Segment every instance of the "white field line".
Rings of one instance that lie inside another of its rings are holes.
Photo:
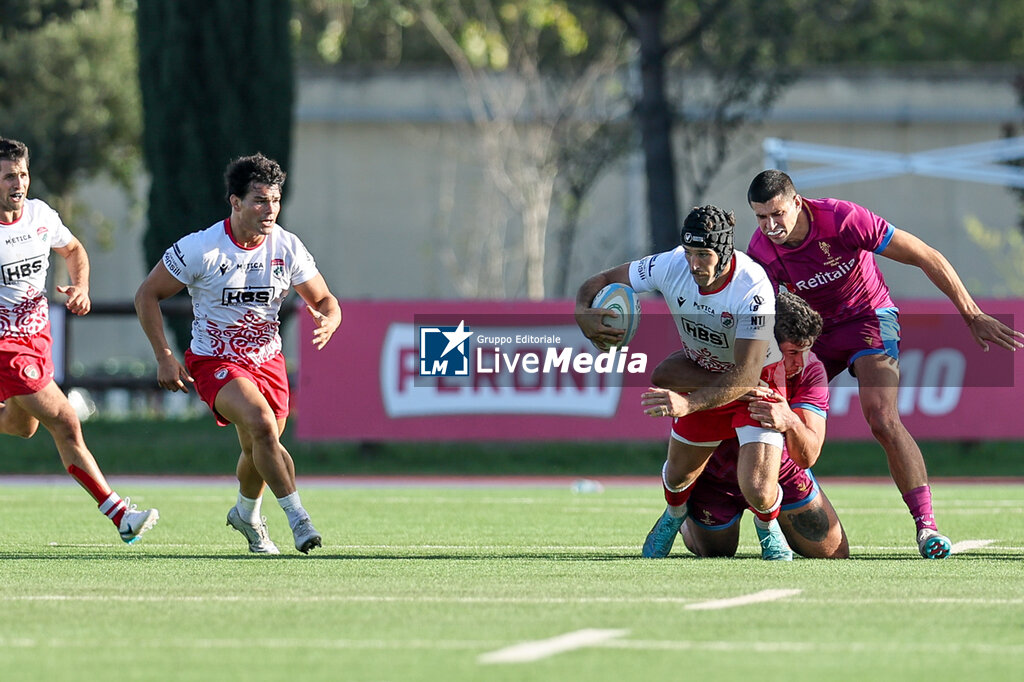
[[[611,638],[589,646],[600,648],[645,651],[694,651],[749,652],[789,656],[795,653],[867,653],[882,652],[955,654],[972,653],[1002,658],[1008,656],[1024,656],[1024,645],[972,643],[968,642],[916,643],[901,641],[871,642],[743,641],[651,640],[634,640]],[[426,650],[471,651],[501,646],[503,642],[491,640],[369,639],[281,638],[151,638],[135,637],[132,643],[133,647],[147,649],[181,649],[187,651],[198,648],[249,651],[254,649],[295,650]],[[109,640],[92,638],[63,639],[59,638],[0,637],[0,648],[47,649],[62,651],[73,649],[98,649],[109,645]]]
[[[798,589],[773,589],[731,598],[708,601],[685,605],[684,610],[717,610],[742,606],[750,604],[774,601],[797,595],[802,591]]]
[[[189,650],[197,648],[216,649],[237,649],[244,650],[264,648],[271,649],[367,649],[390,650],[394,649],[455,650],[471,650],[501,645],[500,641],[474,640],[436,640],[422,639],[400,640],[281,638],[247,639],[229,638],[162,638],[150,639],[136,638],[131,645],[142,648],[179,648]],[[94,639],[29,638],[25,637],[7,638],[0,636],[0,648],[27,648],[50,647],[58,649],[78,648],[97,649],[109,645],[109,641]]]
[[[903,605],[950,605],[1007,606],[1019,606],[1024,605],[1024,598],[997,598],[953,597],[892,598],[838,598],[834,597],[818,598],[809,598],[805,597],[790,603],[795,604],[824,604],[828,605],[841,604],[855,606],[859,605],[880,604]]]
[[[1024,551],[1024,546],[1002,545],[1000,540],[989,539],[985,540],[965,540],[953,543],[951,553],[964,553],[974,550],[982,549],[995,550],[1018,553]],[[911,544],[894,546],[878,545],[851,545],[849,549],[860,551],[888,551],[915,550]],[[858,555],[854,554],[851,558],[856,559]]]
[[[506,663],[521,663],[537,661],[561,653],[599,645],[608,641],[628,634],[629,630],[619,629],[583,629],[546,639],[524,642],[480,655],[477,660],[483,664]]]
[[[511,597],[420,595],[399,596],[366,594],[368,595],[321,595],[313,599],[308,596],[259,596],[263,601],[275,603],[363,603],[487,605],[632,604],[682,606],[686,607],[714,603],[705,599],[660,596],[642,597],[602,596],[580,597]],[[154,603],[233,603],[250,601],[260,595],[249,593],[242,595],[175,595],[161,594],[145,595],[49,594],[27,595],[22,594],[0,595],[0,603],[91,602]],[[925,598],[867,597],[863,598],[811,597],[805,595],[788,602],[792,605],[822,604],[868,605],[873,604],[916,605],[958,605],[1017,606],[1024,605],[1024,598],[929,597]]]
[[[664,604],[689,606],[698,601],[692,598],[668,597],[614,597],[493,597],[416,595],[406,596],[378,595],[322,595],[312,598],[308,596],[274,596],[265,600],[277,603],[312,603],[316,602],[339,603],[421,603],[482,605],[505,604],[515,605],[596,604]],[[0,595],[0,602],[62,602],[201,603],[242,602],[253,599],[253,595],[94,595],[45,594],[41,595]]]
[[[952,642],[938,643],[913,643],[902,641],[862,642],[752,641],[702,641],[686,640],[674,641],[652,640],[613,640],[597,645],[603,648],[611,648],[650,651],[708,651],[790,655],[804,653],[868,653],[889,652],[893,653],[982,654],[1001,658],[1008,655],[1024,656],[1024,645]]]
[[[526,559],[528,554],[546,552],[568,554],[612,552],[634,553],[639,557],[638,545],[529,545],[509,544],[505,545],[489,544],[332,544],[326,549],[337,551],[367,551],[410,552],[425,551],[444,552],[484,552],[503,551],[514,552]],[[1024,546],[1000,545],[1001,540],[966,540],[953,544],[953,553],[962,553],[978,549],[984,549],[1024,553]],[[859,552],[884,551],[904,551],[916,554],[916,547],[909,543],[905,545],[850,545],[851,550]],[[70,543],[52,541],[45,544],[49,548],[109,549],[121,546],[110,543]],[[148,540],[129,551],[141,551],[145,549],[198,548],[199,544],[150,542]],[[0,551],[22,552],[27,545],[11,543],[0,543]],[[239,554],[240,559],[257,560],[261,558]],[[680,551],[678,557],[686,558],[692,555]],[[265,560],[279,560],[276,558],[260,557]],[[359,560],[375,558],[366,555]],[[381,557],[381,560],[389,560],[393,557]],[[855,553],[852,559],[859,558]]]
[[[998,540],[986,539],[984,540],[966,540],[953,543],[950,550],[951,554],[956,554],[975,549],[980,549],[985,548],[997,542]]]
[[[904,516],[907,512],[906,508],[887,507],[865,508],[844,508],[836,505],[838,514],[841,518],[853,515],[878,515],[883,514],[895,516]],[[985,508],[964,508],[949,512],[957,516],[992,515],[994,508],[989,507]],[[1019,513],[1024,511],[1024,505],[1017,501],[1014,506],[997,507],[999,513]],[[941,516],[943,511],[942,506],[936,506],[935,510]]]

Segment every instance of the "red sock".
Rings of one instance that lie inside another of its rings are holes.
[[[936,530],[937,528],[934,518],[930,488],[927,484],[911,490],[906,493],[902,496],[914,520],[917,530],[926,528]]]
[[[673,507],[677,507],[685,505],[692,491],[692,482],[684,488],[680,489],[674,489],[670,487],[667,482],[667,474],[668,462],[666,461],[663,466],[662,473],[662,479],[664,494],[668,506]]]
[[[673,491],[663,484],[664,493],[666,501],[669,506],[680,506],[686,503],[692,490],[692,485],[680,491]]]
[[[111,519],[115,526],[119,526],[122,518],[127,508],[127,504],[112,490],[108,497],[98,505],[101,512]]]
[[[67,469],[69,473],[81,486],[87,490],[96,501],[101,512],[110,518],[115,525],[119,525],[126,508],[125,503],[115,492],[104,486],[82,469],[72,464]]]

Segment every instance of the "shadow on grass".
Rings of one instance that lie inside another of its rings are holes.
[[[587,554],[566,552],[444,553],[337,553],[317,552],[307,556],[290,552],[277,555],[227,554],[153,553],[111,553],[102,551],[75,553],[51,553],[0,551],[0,561],[66,561],[70,560],[139,562],[173,560],[266,561],[436,561],[486,561],[499,560],[585,562],[635,561],[652,562],[656,560],[645,559],[634,553]],[[896,553],[854,557],[844,560],[796,558],[795,562],[850,563],[883,561],[918,562],[927,561],[915,555]],[[959,554],[946,558],[944,562],[983,561],[1022,561],[1022,554],[1009,552],[993,552],[982,554]],[[674,563],[686,563],[728,561],[761,561],[761,557],[751,554],[728,558],[705,559],[690,555],[672,556],[655,561]]]

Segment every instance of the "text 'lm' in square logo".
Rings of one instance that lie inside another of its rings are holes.
[[[420,376],[469,376],[469,339],[471,332],[465,325],[464,320],[456,327],[419,327],[419,344]]]

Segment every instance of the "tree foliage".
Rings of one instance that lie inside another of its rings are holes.
[[[609,42],[604,50],[587,55],[589,43],[578,16],[559,0],[477,0],[471,4],[454,0],[421,0],[413,4],[418,19],[446,53],[464,85],[472,118],[480,137],[484,164],[490,180],[516,213],[517,239],[495,241],[478,257],[493,263],[496,250],[506,255],[502,270],[522,260],[525,295],[535,300],[547,293],[546,274],[549,218],[558,188],[580,192],[594,182],[608,155],[599,162],[590,151],[594,136],[608,130],[607,121],[593,122],[594,113],[623,89],[616,79],[622,53],[621,42]],[[498,273],[499,286],[467,293],[505,295],[503,272]],[[559,257],[568,258],[571,246],[564,239],[574,233],[563,230]],[[483,243],[482,236],[465,236],[461,243]],[[555,184],[560,175],[569,180],[571,172],[572,183]]]
[[[228,214],[223,174],[230,159],[260,151],[279,162],[287,171],[290,154],[294,92],[293,57],[288,25],[291,14],[290,2],[279,0],[251,0],[242,6],[234,0],[141,0],[137,14],[140,63],[140,78],[145,125],[143,154],[152,177],[144,251],[148,266],[158,261],[163,251],[181,236],[206,227]],[[174,329],[180,342],[187,338],[184,328]]]
[[[783,0],[782,5],[799,9],[788,24],[762,27],[792,36],[787,49],[795,67],[808,67],[833,64],[891,65],[917,63],[1019,63],[1024,57],[1024,4],[999,0],[807,0],[798,4]],[[306,64],[387,65],[443,64],[447,59],[410,10],[412,0],[296,0],[292,26],[300,61]],[[665,23],[670,25],[709,7],[711,3],[674,0],[639,0],[634,7],[665,5]],[[565,4],[580,20],[592,46],[597,38],[588,15],[598,3],[594,0],[570,0]],[[763,0],[734,0],[731,11],[747,13],[773,9]],[[2,4],[35,4],[40,0],[0,0]],[[88,0],[50,0],[49,4],[74,4]],[[471,13],[473,0],[462,3]]]
[[[22,140],[31,148],[34,192],[57,203],[61,211],[70,211],[70,196],[79,180],[105,173],[128,190],[138,168],[141,125],[140,104],[136,81],[137,65],[133,19],[125,9],[112,2],[15,2],[4,0],[0,16],[4,16],[0,37],[0,128],[0,134]]]

